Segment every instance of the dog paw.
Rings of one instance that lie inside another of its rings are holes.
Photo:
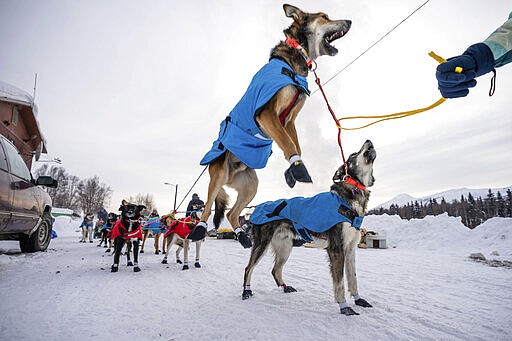
[[[252,290],[244,290],[242,294],[242,300],[245,300],[251,297],[252,296],[253,296]]]
[[[355,304],[359,306],[367,308],[372,307],[374,307],[364,299],[362,298],[358,298],[360,299],[355,300]]]
[[[340,308],[340,313],[347,316],[355,315],[359,315],[360,314],[356,312],[350,307],[343,307],[345,308]]]
[[[189,270],[189,266],[185,264],[184,266],[183,264],[182,270]]]
[[[138,252],[140,253],[144,253],[144,250],[142,249]]]
[[[176,262],[178,264],[182,264],[182,261],[179,259],[177,259]]]
[[[285,171],[284,176],[285,174],[285,180],[287,184],[290,188],[293,188],[295,185],[296,181],[292,174],[291,169],[289,168]]]
[[[161,262],[161,264],[168,264],[167,259],[163,259]]]
[[[252,247],[252,243],[251,240],[248,235],[245,231],[241,231],[238,235],[238,240],[241,245],[245,248],[250,248]]]
[[[136,267],[135,265],[133,269],[134,271],[135,272],[140,272],[141,271],[140,267],[136,265]]]
[[[294,287],[285,285],[283,285],[283,292],[286,293],[296,292],[297,291]]]
[[[127,264],[127,266],[133,266],[133,262],[132,261],[128,261]]]
[[[300,247],[304,245],[305,243],[305,241],[301,239],[300,240],[296,239],[293,239],[293,247]]]
[[[195,262],[194,266],[197,268],[201,268],[201,266],[199,262]]]
[[[296,182],[297,181],[301,182],[312,183],[312,180],[303,162],[301,161],[295,161],[285,172],[285,179],[289,187],[293,188]]]
[[[205,225],[200,222],[201,223],[197,224],[187,237],[187,239],[189,239],[193,241],[198,241],[203,239],[206,237],[207,229]]]
[[[117,272],[118,270],[118,266],[116,265],[112,265],[111,270],[111,272]]]
[[[105,249],[105,253],[107,253],[111,252],[111,250],[109,247],[106,251]]]

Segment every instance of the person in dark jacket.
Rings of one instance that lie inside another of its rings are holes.
[[[201,210],[204,206],[204,202],[199,198],[198,194],[194,193],[192,196],[192,198],[187,207],[186,216],[187,217],[194,211],[196,211]]]

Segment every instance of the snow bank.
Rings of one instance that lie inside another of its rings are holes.
[[[59,237],[70,236],[80,236],[79,232],[79,228],[81,221],[80,219],[75,219],[65,216],[59,216],[54,219],[53,231],[54,229]]]
[[[397,216],[382,215],[378,216],[373,215],[365,217],[364,226],[367,230],[374,230],[386,236],[388,247],[395,247],[409,249],[435,250],[440,249],[460,250],[464,252],[482,252],[487,256],[495,251],[501,256],[512,258],[512,218],[494,218],[489,220],[472,230],[464,226],[460,221],[460,217],[450,217],[446,214],[435,216],[428,216],[423,219],[404,220]]]

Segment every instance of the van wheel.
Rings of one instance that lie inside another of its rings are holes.
[[[46,250],[51,240],[52,228],[52,219],[48,213],[45,213],[39,226],[33,234],[29,236],[27,235],[22,235],[19,242],[21,251],[30,253],[40,251]]]

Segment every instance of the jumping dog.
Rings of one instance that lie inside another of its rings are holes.
[[[240,101],[221,124],[219,135],[212,148],[201,161],[201,165],[209,165],[210,180],[207,199],[201,221],[198,225],[206,229],[213,203],[215,202],[214,227],[218,227],[228,203],[228,197],[223,187],[227,185],[238,192],[237,199],[227,216],[241,244],[247,248],[251,246],[251,242],[245,231],[245,226],[239,227],[238,218],[243,208],[249,204],[257,192],[258,180],[255,169],[264,168],[271,153],[272,141],[275,141],[291,165],[285,172],[285,180],[291,188],[298,182],[313,182],[301,158],[301,150],[294,122],[309,93],[306,77],[316,58],[324,55],[335,56],[338,51],[331,43],[347,33],[351,25],[351,20],[331,20],[326,13],[307,13],[294,6],[285,4],[283,8],[286,16],[293,19],[291,26],[284,30],[286,40],[279,43],[271,51],[270,60],[254,77],[247,91]]]
[[[143,205],[135,205],[123,200],[119,210],[121,213],[121,218],[117,221],[112,230],[112,238],[114,241],[114,263],[111,268],[111,272],[117,272],[122,249],[125,244],[127,245],[126,255],[127,257],[127,266],[134,266],[134,272],[142,271],[138,265],[139,243],[142,238],[142,230],[140,223],[141,210],[147,208]],[[132,262],[130,256],[132,249],[134,261]]]
[[[250,218],[252,226],[253,245],[250,258],[244,274],[244,288],[241,299],[248,299],[253,295],[250,287],[251,277],[255,266],[270,244],[274,252],[274,263],[272,274],[277,285],[285,292],[297,291],[283,281],[282,270],[292,250],[294,240],[312,241],[316,238],[324,239],[329,260],[334,290],[334,297],[343,315],[359,315],[347,303],[345,298],[344,277],[345,273],[349,291],[358,306],[372,307],[367,301],[358,295],[355,259],[356,246],[360,237],[359,229],[366,210],[370,192],[366,188],[374,184],[373,164],[377,154],[372,143],[368,139],[357,153],[353,153],[347,160],[346,166],[341,166],[336,172],[329,192],[321,193],[311,198],[295,198],[264,203],[257,206]]]

